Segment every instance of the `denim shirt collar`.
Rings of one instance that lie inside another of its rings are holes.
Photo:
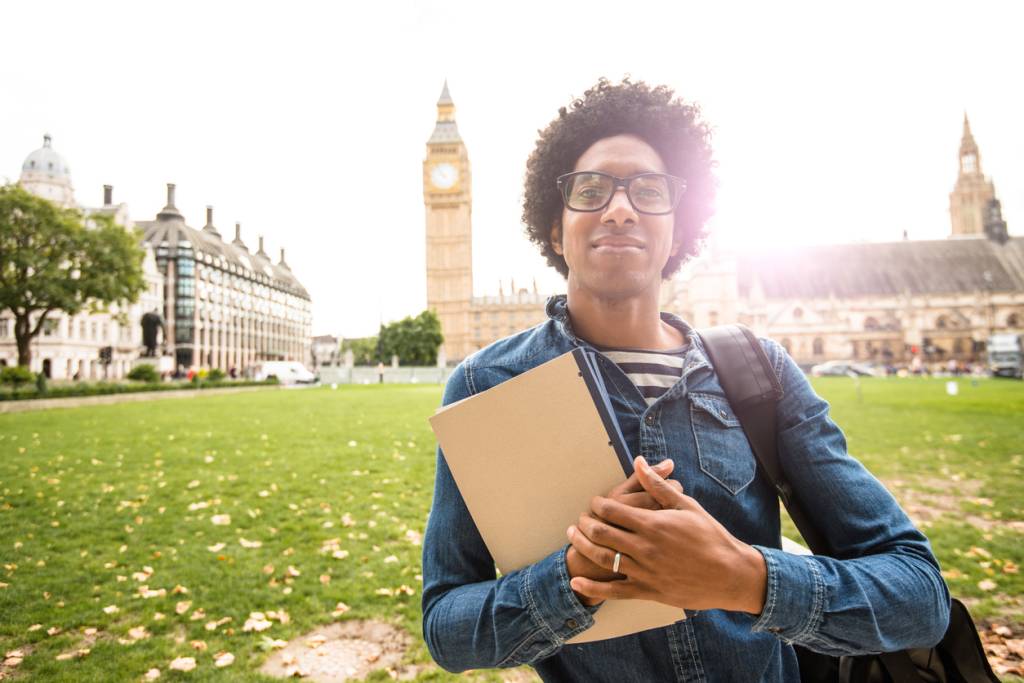
[[[703,368],[710,368],[711,365],[699,336],[693,328],[681,318],[671,313],[662,311],[659,318],[682,332],[688,343],[688,349],[684,359],[682,375],[680,379],[684,379],[694,371]],[[590,344],[576,336],[572,328],[567,305],[567,295],[561,294],[549,297],[545,306],[545,310],[548,316],[555,324],[557,330],[562,335],[574,346],[582,346],[595,351]],[[681,393],[683,383],[679,383],[662,397],[670,399]]]

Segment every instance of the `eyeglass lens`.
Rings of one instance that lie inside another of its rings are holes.
[[[602,208],[609,203],[611,196],[615,190],[615,182],[612,177],[593,173],[581,173],[570,178],[566,193],[567,202],[570,209],[586,211]],[[634,207],[641,212],[663,213],[673,209],[672,190],[668,179],[663,176],[651,174],[632,178],[627,181],[627,194]]]

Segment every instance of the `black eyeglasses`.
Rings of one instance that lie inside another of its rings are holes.
[[[624,187],[631,206],[639,213],[651,215],[666,215],[674,210],[686,188],[686,181],[671,175],[659,173],[643,173],[624,178],[596,171],[578,171],[559,176],[556,181],[565,205],[569,210],[583,212],[595,212],[604,210],[610,203],[612,198],[619,187]]]

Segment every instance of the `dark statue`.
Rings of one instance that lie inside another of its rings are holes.
[[[143,357],[156,357],[157,339],[158,330],[161,334],[162,340],[166,343],[166,329],[163,318],[155,308],[153,311],[145,313],[141,319],[141,323],[143,331],[143,343],[145,350]]]

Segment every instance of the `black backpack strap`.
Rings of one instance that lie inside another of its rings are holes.
[[[780,465],[777,446],[776,407],[784,392],[768,357],[756,336],[745,325],[731,324],[708,328],[697,331],[728,401],[736,414],[761,467],[778,494],[789,514],[813,552],[820,554],[828,554],[829,545],[826,538],[822,536],[796,499]]]

